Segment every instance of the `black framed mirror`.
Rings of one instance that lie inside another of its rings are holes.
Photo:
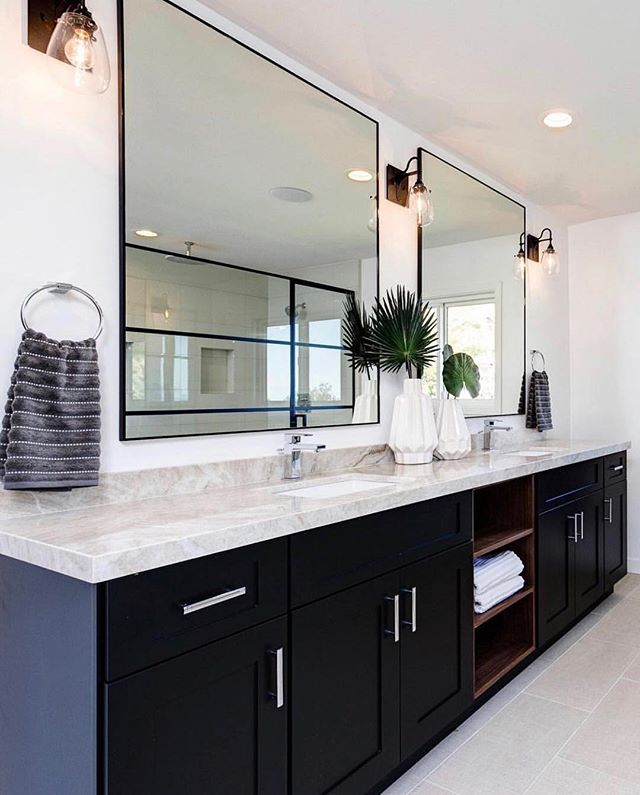
[[[464,393],[461,397],[463,411],[467,417],[512,415],[517,413],[526,358],[526,274],[519,270],[515,259],[526,224],[525,206],[423,148],[418,150],[423,180],[431,192],[434,214],[432,223],[420,229],[418,235],[418,286],[422,298],[430,303],[437,313],[441,344],[471,354],[481,369],[481,393],[474,400]],[[424,388],[433,398],[442,399],[446,394],[442,382],[442,355],[436,364],[423,373]]]
[[[342,348],[341,323],[345,298],[351,293],[370,306],[378,292],[378,238],[377,221],[378,123],[168,0],[120,0],[121,104],[121,439],[135,439],[213,434],[379,422],[379,398],[368,402],[368,412],[354,411],[359,396],[372,389],[350,367]]]

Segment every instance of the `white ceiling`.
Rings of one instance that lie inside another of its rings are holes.
[[[633,0],[540,0],[529,3],[500,0],[450,0],[444,3],[433,0],[328,0],[312,3],[288,0],[203,0],[208,6],[393,117],[459,155],[533,201],[574,222],[640,210],[640,103],[637,96],[640,83],[640,11]],[[548,130],[539,122],[544,110],[567,107],[574,115],[574,125],[566,130]]]

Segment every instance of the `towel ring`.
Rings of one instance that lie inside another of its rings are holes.
[[[93,336],[96,341],[103,331],[104,323],[104,313],[99,303],[90,293],[79,287],[69,283],[56,282],[54,283],[48,283],[31,291],[25,298],[22,303],[20,310],[20,319],[25,330],[28,330],[30,327],[26,319],[26,309],[32,299],[41,292],[46,291],[51,293],[64,295],[71,291],[75,291],[89,300],[93,305],[98,313],[99,321],[97,329]]]
[[[535,359],[536,355],[540,357],[542,361],[542,370],[545,371],[546,369],[546,364],[544,355],[538,350],[534,349],[530,350],[531,358],[531,369],[535,371]]]

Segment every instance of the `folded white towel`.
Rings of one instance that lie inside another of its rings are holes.
[[[488,583],[481,588],[474,587],[474,593],[478,598],[490,590],[502,584],[523,572],[524,567],[522,564],[518,569],[508,574]]]
[[[499,603],[503,601],[515,593],[524,588],[525,582],[521,576],[517,575],[484,593],[480,598],[476,596],[474,602],[474,609],[476,613],[484,613]]]
[[[503,580],[509,576],[520,574],[524,567],[523,562],[513,551],[509,550],[492,556],[485,556],[478,558],[474,561],[474,587],[478,590],[482,591],[494,584]]]

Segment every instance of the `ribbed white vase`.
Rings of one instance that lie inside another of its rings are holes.
[[[424,394],[421,379],[404,379],[403,384],[403,392],[395,398],[389,442],[389,446],[393,451],[397,464],[423,464],[431,462],[438,438],[435,423],[431,398]]]
[[[362,393],[356,397],[353,410],[352,424],[372,423],[377,421],[377,409],[378,405],[377,394],[377,379],[372,379],[364,382],[364,388]]]
[[[437,425],[438,441],[436,449],[436,456],[445,460],[451,460],[463,458],[471,452],[471,436],[460,404],[457,399],[447,399],[440,402],[437,419]]]

